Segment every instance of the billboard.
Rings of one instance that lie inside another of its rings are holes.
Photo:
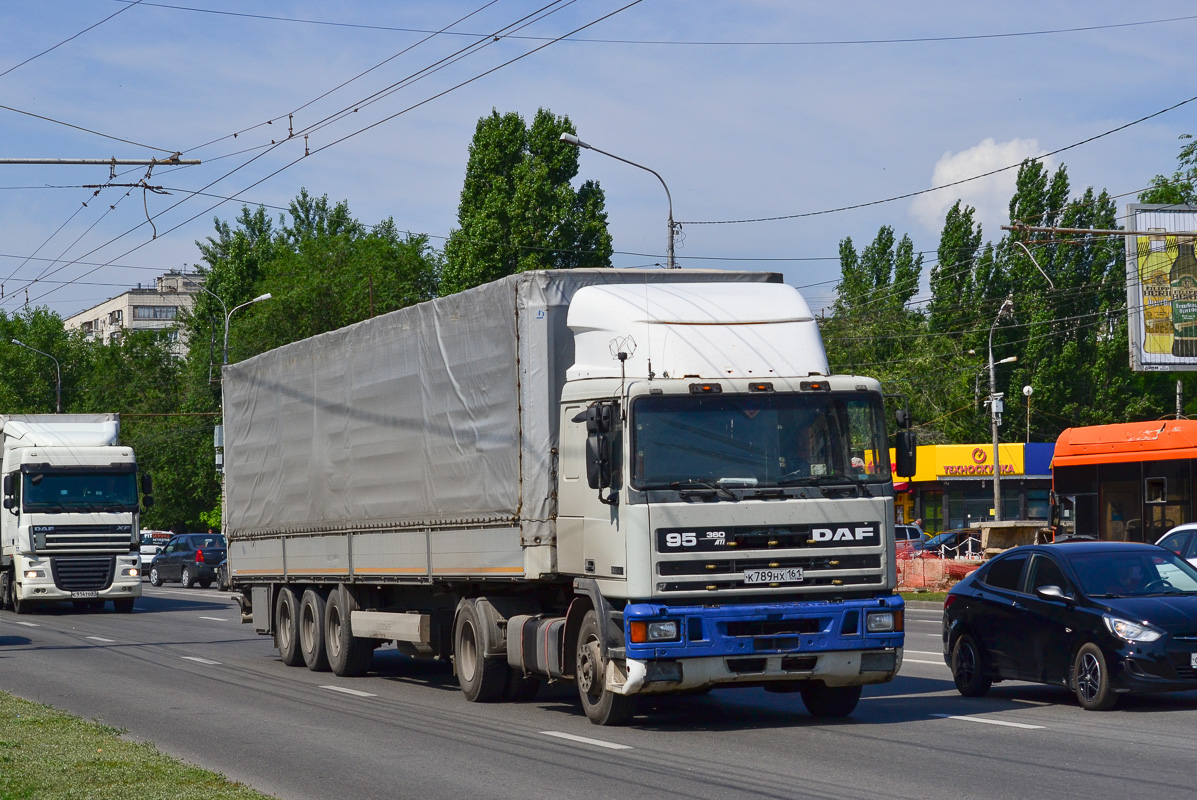
[[[1127,270],[1127,300],[1131,366],[1134,371],[1197,371],[1197,256],[1193,250],[1197,238],[1197,208],[1191,206],[1138,204],[1128,206],[1126,244]]]

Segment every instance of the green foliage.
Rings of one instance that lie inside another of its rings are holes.
[[[595,181],[586,181],[576,192],[569,183],[578,173],[578,148],[559,141],[560,134],[577,132],[568,117],[557,117],[541,108],[528,128],[518,113],[499,114],[496,110],[479,121],[472,141],[458,213],[459,228],[452,231],[446,244],[441,291],[451,293],[523,271],[537,269],[610,266],[612,243],[607,229],[604,194]]]
[[[1146,190],[1140,194],[1138,199],[1142,203],[1173,204],[1197,204],[1197,143],[1190,134],[1183,134],[1180,139],[1188,142],[1182,146],[1178,158],[1178,168],[1170,178],[1160,175],[1155,176]]]

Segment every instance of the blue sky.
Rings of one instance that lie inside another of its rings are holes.
[[[912,236],[918,250],[935,251],[942,214],[959,196],[978,208],[988,240],[998,238],[1015,171],[928,195],[836,213],[765,222],[694,224],[803,214],[906,195],[1071,145],[1196,96],[1191,64],[1197,9],[1190,3],[954,3],[645,0],[619,12],[628,0],[564,2],[312,2],[208,0],[134,4],[112,0],[6,0],[0,8],[0,139],[0,158],[144,158],[176,149],[202,166],[155,169],[149,183],[169,188],[170,195],[79,188],[108,181],[108,167],[0,165],[0,308],[11,313],[28,298],[66,316],[200,258],[194,242],[213,233],[213,218],[233,219],[243,203],[284,207],[302,188],[348,202],[353,215],[369,225],[392,216],[400,229],[427,233],[438,248],[454,225],[469,143],[477,120],[493,109],[531,117],[540,106],[571,117],[584,141],[658,171],[670,187],[675,218],[685,222],[676,255],[681,266],[778,270],[818,308],[830,302],[838,275],[837,246],[848,235],[862,248],[884,223]],[[1197,101],[1048,159],[1066,165],[1076,193],[1091,185],[1117,195],[1120,210],[1156,174],[1173,172],[1181,134],[1197,131]],[[618,267],[664,263],[666,196],[652,175],[592,152],[582,152],[580,179],[596,178],[605,190]],[[476,43],[467,56],[366,105],[363,100]],[[534,20],[514,36],[484,39],[530,14]],[[145,168],[120,168],[116,182],[137,183]],[[287,139],[287,113],[308,138]],[[551,40],[618,11],[567,40]],[[359,108],[322,126],[331,113]]]

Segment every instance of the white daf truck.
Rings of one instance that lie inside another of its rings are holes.
[[[141,592],[138,475],[133,449],[119,444],[119,416],[115,414],[1,414],[3,508],[0,512],[0,606],[24,613],[37,606],[71,600],[78,609],[95,609],[110,601],[118,612],[131,612]],[[147,504],[151,503],[149,475],[141,476]]]
[[[282,347],[224,368],[226,527],[231,582],[243,595],[243,619],[274,639],[283,662],[345,676],[367,672],[376,648],[393,643],[404,654],[451,659],[467,700],[527,699],[543,680],[575,682],[586,715],[598,725],[626,720],[640,695],[752,686],[798,694],[816,717],[851,713],[865,684],[890,681],[901,667],[904,604],[895,592],[894,501],[882,392],[876,379],[831,375],[816,322],[802,296],[773,273],[580,269],[523,273]],[[898,432],[900,460],[914,453],[908,430]]]

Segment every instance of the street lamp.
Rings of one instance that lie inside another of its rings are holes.
[[[267,292],[235,307],[227,312],[225,318],[225,324],[223,354],[223,364],[228,365],[228,353],[229,325],[231,317],[237,310],[258,302],[268,300],[272,297],[271,293]]]
[[[989,332],[988,357],[990,384],[990,401],[991,425],[994,457],[993,461],[994,477],[993,483],[994,495],[994,521],[1002,521],[1000,482],[999,428],[1001,415],[1003,408],[1003,395],[996,390],[995,365],[992,346],[993,335],[999,321],[1012,310],[1013,302],[1011,297],[1007,297],[1003,302]],[[1001,362],[1013,361],[1017,357],[1012,357]]]
[[[672,204],[670,192],[663,178],[655,171],[645,166],[607,152],[582,141],[575,135],[563,131],[559,138],[560,141],[582,148],[589,149],[627,164],[640,168],[653,174],[661,183],[666,192],[668,204],[668,233],[667,256],[667,268],[672,269],[677,268],[674,259],[675,224],[672,213]]]
[[[1033,387],[1030,385],[1025,385],[1022,390],[1023,394],[1027,399],[1026,441],[1029,445],[1030,438],[1031,400],[1033,392]]]
[[[48,357],[55,362],[56,370],[56,413],[62,414],[61,395],[61,373],[58,360],[50,354],[32,347],[16,339],[12,339],[11,342],[16,345]]]

